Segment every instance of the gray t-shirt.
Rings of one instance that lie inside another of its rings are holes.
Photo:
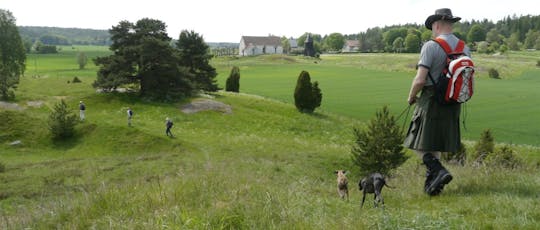
[[[417,66],[422,66],[428,69],[434,81],[438,82],[438,78],[443,70],[446,64],[446,59],[447,55],[441,46],[437,42],[430,40],[423,45],[421,51],[420,55],[420,59]],[[449,45],[454,50],[459,40],[455,35],[451,34],[444,34],[437,37],[443,38]],[[426,81],[425,86],[429,86],[433,85],[433,83],[429,76],[426,76]],[[469,47],[465,46],[464,51],[465,55],[471,56]]]

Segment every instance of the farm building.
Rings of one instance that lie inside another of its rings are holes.
[[[253,36],[242,36],[239,45],[239,56],[249,56],[265,54],[283,54],[283,48],[280,37],[274,36],[261,37]]]
[[[360,49],[360,42],[357,40],[346,40],[344,46],[342,50],[342,52],[358,52]]]

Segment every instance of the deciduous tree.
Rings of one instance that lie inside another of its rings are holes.
[[[79,65],[79,69],[84,69],[88,61],[88,59],[85,53],[83,52],[79,52],[77,57],[77,61]]]
[[[12,99],[15,97],[14,90],[18,87],[20,76],[24,74],[26,59],[26,52],[15,22],[16,20],[11,12],[1,9],[0,10],[0,97],[4,100]]]

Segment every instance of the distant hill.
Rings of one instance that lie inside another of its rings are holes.
[[[236,43],[218,42],[207,42],[207,43],[210,48],[238,48],[239,44],[240,43]]]
[[[110,36],[108,30],[85,29],[75,28],[44,27],[30,26],[19,26],[19,32],[23,40],[29,40],[33,42],[40,40],[45,44],[54,45],[111,45]]]
[[[33,42],[40,40],[45,44],[52,45],[108,45],[112,44],[108,30],[87,29],[73,28],[47,27],[31,26],[19,26],[19,32],[23,40],[27,40]],[[237,43],[213,42],[209,42],[208,44],[210,48],[237,48],[239,44]]]

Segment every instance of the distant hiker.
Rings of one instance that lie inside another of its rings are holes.
[[[133,114],[133,112],[130,107],[128,107],[127,112],[128,126],[131,126],[131,122]]]
[[[85,117],[85,112],[86,108],[84,103],[82,102],[84,101],[80,101],[79,105],[80,115],[80,121],[84,121]]]
[[[437,102],[434,96],[435,92],[435,87],[447,62],[448,57],[443,48],[435,40],[430,40],[423,45],[421,50],[420,59],[417,66],[417,72],[411,86],[408,101],[408,105],[417,104],[404,142],[404,146],[414,150],[422,159],[427,168],[426,178],[424,188],[425,192],[431,196],[438,195],[443,189],[453,178],[452,176],[440,162],[440,156],[442,152],[457,152],[461,143],[459,118],[461,109],[460,104],[444,105]],[[439,38],[444,40],[453,50],[458,44],[460,39],[453,34],[453,24],[461,19],[460,17],[454,17],[450,9],[445,8],[436,10],[434,15],[429,16],[424,23],[427,29],[432,30],[432,35],[434,39]],[[464,52],[467,56],[470,56],[470,50],[465,45]],[[428,76],[434,76],[434,80],[428,80]],[[416,95],[421,91],[420,98]]]
[[[166,120],[166,135],[172,137],[173,137],[173,134],[171,133],[171,129],[173,125],[173,123],[169,117],[167,117]]]

